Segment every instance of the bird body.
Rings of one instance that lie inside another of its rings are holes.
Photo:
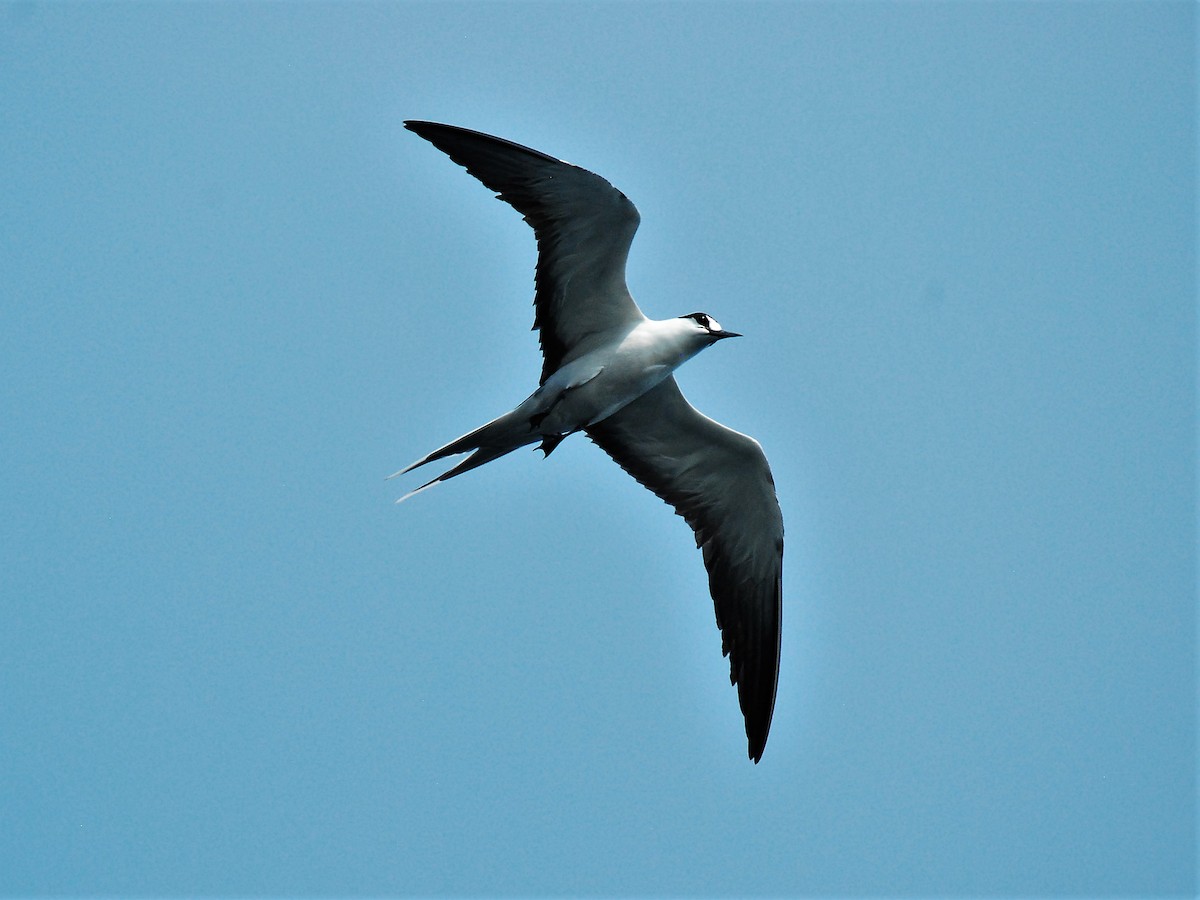
[[[480,454],[404,496],[402,501],[425,489],[518,448],[541,441],[547,456],[564,437],[604,420],[663,381],[682,363],[719,339],[741,335],[706,328],[690,317],[658,321],[645,318],[636,324],[600,334],[597,348],[561,366],[517,408],[435,451],[395,474],[401,474],[447,456],[472,451]]]
[[[401,498],[402,500],[526,445],[538,443],[547,457],[569,435],[583,431],[636,479],[674,507],[693,529],[707,569],[724,651],[731,659],[731,681],[737,685],[752,759],[759,761],[769,730],[778,678],[782,583],[783,524],[769,467],[759,443],[698,413],[681,395],[672,374],[679,366],[719,340],[741,335],[726,331],[704,312],[663,320],[647,319],[630,296],[624,280],[625,259],[640,217],[630,200],[599,176],[520,145],[458,127],[425,122],[405,122],[406,127],[433,143],[522,213],[534,229],[539,244],[535,325],[540,331],[544,362],[540,386],[516,408],[421,458],[395,475],[449,456],[470,453],[465,460]]]

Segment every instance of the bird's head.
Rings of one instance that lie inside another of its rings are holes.
[[[721,326],[714,318],[703,312],[696,312],[679,318],[693,323],[697,333],[705,337],[710,345],[722,339],[743,336],[738,333],[723,330]]]

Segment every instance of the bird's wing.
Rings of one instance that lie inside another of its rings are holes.
[[[598,175],[518,144],[460,127],[420,121],[406,121],[404,126],[436,146],[522,214],[535,231],[539,252],[536,275],[534,328],[538,329],[544,360],[541,382],[559,368],[588,336],[645,319],[626,287],[625,268],[628,252],[641,217],[626,196]]]
[[[756,763],[761,757],[771,723],[778,678],[782,600],[783,521],[769,466],[759,443],[700,414],[684,398],[672,376],[605,420],[587,428],[588,436],[633,477],[673,507],[693,529],[706,566],[724,653],[730,657],[731,681],[736,684],[749,742],[749,755]]]

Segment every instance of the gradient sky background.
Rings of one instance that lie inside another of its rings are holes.
[[[1196,18],[1192,4],[40,4],[0,5],[0,499],[5,519],[0,547],[0,894],[775,894],[1192,894],[1195,890]],[[649,316],[706,310],[746,337],[707,352],[680,371],[682,389],[705,412],[760,439],[773,465],[787,524],[783,666],[773,731],[761,766],[751,766],[698,555],[685,524],[581,437],[549,458],[519,452],[397,508],[391,501],[419,482],[383,476],[522,400],[541,368],[531,324],[533,237],[518,215],[400,122],[430,118],[495,133],[596,170],[630,195],[644,218],[630,261],[629,285]]]

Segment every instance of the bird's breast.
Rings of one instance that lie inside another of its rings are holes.
[[[606,418],[659,384],[695,352],[651,327],[662,323],[648,322],[629,331],[606,346],[592,351],[570,362],[551,377],[543,387],[559,395],[543,425],[543,430],[563,433],[584,428]]]

